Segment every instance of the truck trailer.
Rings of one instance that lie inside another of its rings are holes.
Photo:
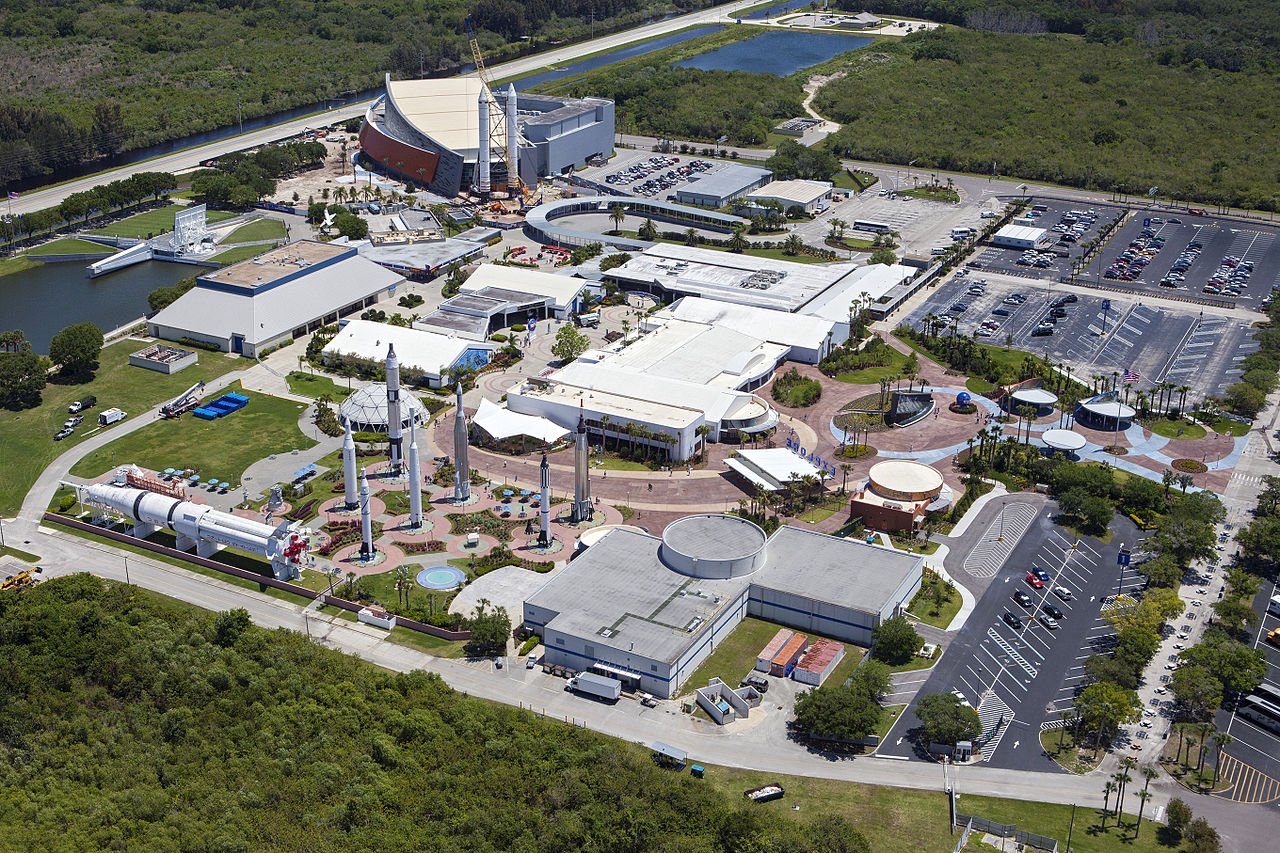
[[[569,679],[565,687],[567,691],[575,692],[610,702],[615,702],[620,698],[622,686],[620,681],[592,673],[583,672]]]

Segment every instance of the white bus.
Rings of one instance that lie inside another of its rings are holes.
[[[852,229],[875,233],[885,233],[891,231],[892,228],[889,224],[870,220],[855,219],[852,224]]]
[[[1274,732],[1280,733],[1280,707],[1254,696],[1249,696],[1244,699],[1237,710],[1238,715]]]

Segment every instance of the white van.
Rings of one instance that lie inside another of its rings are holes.
[[[969,238],[973,234],[972,229],[965,227],[960,228],[952,228],[951,235],[952,240],[964,240]]]
[[[1268,612],[1272,615],[1280,616],[1280,595],[1273,595],[1268,606]]]
[[[98,420],[99,425],[104,426],[113,424],[123,420],[127,417],[127,413],[119,408],[110,408],[100,413]]]

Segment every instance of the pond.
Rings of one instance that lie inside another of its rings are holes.
[[[762,19],[775,17],[790,12],[802,9],[807,9],[813,4],[811,0],[784,0],[784,2],[775,3],[763,8],[756,9],[742,16],[745,19]]]
[[[183,264],[149,261],[94,279],[89,279],[86,268],[88,261],[43,263],[30,269],[0,277],[0,328],[22,330],[36,352],[47,353],[50,340],[57,331],[73,323],[92,321],[106,332],[142,317],[148,310],[147,296],[155,288],[173,285],[180,279],[200,273],[204,268]]]
[[[616,50],[585,58],[560,67],[530,75],[514,82],[517,91],[528,91],[537,86],[607,66],[616,62],[643,55],[723,30],[723,25],[703,25],[676,32],[663,37],[627,45]]]
[[[778,30],[769,30],[751,38],[733,43],[677,63],[679,67],[692,68],[705,71],[722,70],[772,74],[785,76],[828,60],[843,53],[859,49],[873,42],[871,38],[830,33],[797,32]]]

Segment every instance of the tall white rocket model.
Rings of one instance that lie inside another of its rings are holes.
[[[550,529],[550,508],[551,500],[550,489],[549,464],[545,452],[540,463],[540,527],[538,539],[538,546],[544,548],[548,547],[552,540]]]
[[[418,445],[416,439],[416,430],[414,422],[410,421],[410,440],[408,452],[408,482],[410,507],[409,524],[411,528],[417,528],[423,525],[422,502],[422,481]]]
[[[459,503],[466,502],[470,497],[470,470],[468,456],[468,435],[465,414],[463,407],[463,394],[460,382],[455,385],[456,395],[456,409],[454,431],[454,462],[455,466],[454,481],[454,502]]]
[[[592,517],[592,509],[589,484],[589,450],[584,412],[580,410],[580,417],[574,439],[574,452],[575,480],[574,501],[570,519],[577,524],[586,521]]]
[[[369,488],[365,469],[362,468],[360,474],[359,490],[360,494],[361,522],[361,533],[362,537],[360,555],[362,561],[372,560],[375,552],[373,547]]]
[[[519,166],[519,139],[517,115],[517,93],[512,83],[506,93],[506,106],[505,110],[506,124],[507,160],[509,170],[514,169],[516,174],[508,174],[508,192],[514,194],[518,188]]]
[[[393,345],[389,344],[386,360],[386,381],[388,438],[391,470],[393,474],[400,474],[403,465],[402,424],[398,359],[395,354]]]
[[[345,426],[342,449],[345,493],[344,498],[344,509],[349,512],[355,510],[358,506],[356,461],[355,444],[349,421]]]
[[[479,140],[476,169],[476,188],[478,193],[483,196],[487,196],[490,192],[490,160],[491,152],[489,107],[488,96],[488,90],[482,85],[478,101],[478,108]]]

